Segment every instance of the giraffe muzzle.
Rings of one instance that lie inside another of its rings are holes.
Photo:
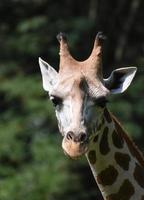
[[[64,150],[65,154],[72,158],[77,158],[81,156],[87,152],[88,148],[88,138],[87,133],[83,132],[81,132],[77,135],[73,133],[75,132],[69,131],[63,139],[62,146]]]

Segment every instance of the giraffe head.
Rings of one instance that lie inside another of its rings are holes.
[[[91,54],[87,60],[81,62],[74,59],[71,55],[68,48],[67,40],[65,35],[61,33],[57,36],[60,44],[60,59],[59,72],[58,72],[46,62],[39,58],[39,62],[42,76],[43,87],[49,94],[50,99],[53,103],[55,107],[56,117],[57,117],[59,129],[63,137],[62,146],[64,150],[70,157],[74,158],[80,156],[85,153],[88,149],[89,139],[91,133],[90,128],[94,123],[96,127],[96,121],[103,112],[106,102],[107,96],[111,94],[121,93],[125,91],[130,84],[136,72],[136,67],[122,68],[117,69],[112,72],[109,78],[103,80],[102,71],[102,64],[101,59],[102,49],[102,45],[104,38],[103,34],[99,32],[96,37],[93,49]]]

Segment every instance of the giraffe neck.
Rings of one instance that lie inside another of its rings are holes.
[[[101,122],[98,122],[98,126],[96,130],[92,135],[90,141],[89,150],[86,155],[88,161],[93,174],[96,181],[98,185],[105,200],[144,200],[144,161],[139,151],[135,145],[131,141],[125,133],[121,126],[114,116],[109,113],[107,109],[105,109],[102,116]]]

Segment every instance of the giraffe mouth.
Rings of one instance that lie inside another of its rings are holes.
[[[70,158],[75,160],[79,159],[79,158],[87,153],[88,149],[86,147],[85,151],[81,152],[77,152],[77,154],[75,151],[74,155],[72,152],[72,154],[67,152],[68,151],[64,150],[64,154]]]
[[[75,142],[70,141],[72,142],[70,142],[66,140],[65,141],[65,137],[62,142],[62,147],[64,151],[64,154],[73,159],[77,159],[85,154],[86,154],[86,153],[88,150],[88,142],[81,143]]]

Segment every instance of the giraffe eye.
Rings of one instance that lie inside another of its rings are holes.
[[[62,103],[62,99],[60,97],[52,96],[51,95],[50,99],[55,107],[61,105]]]

